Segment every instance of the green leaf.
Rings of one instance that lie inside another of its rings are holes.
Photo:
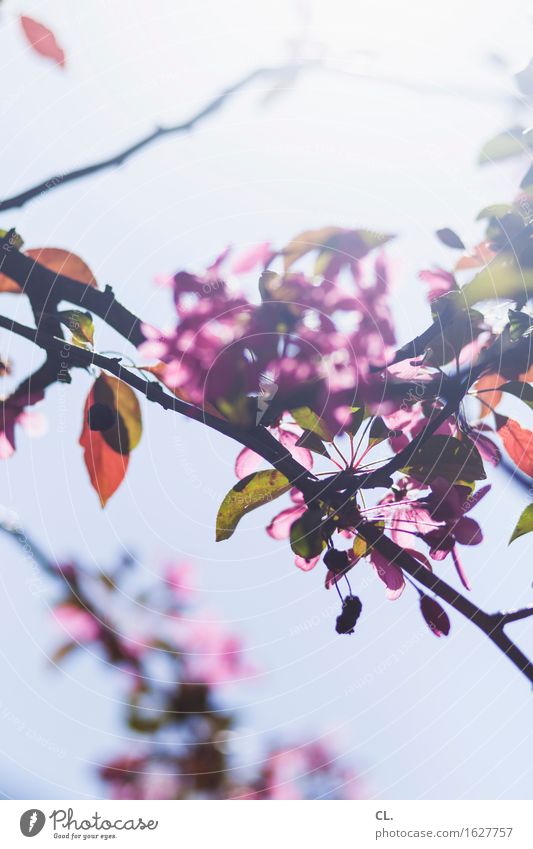
[[[524,135],[524,127],[520,126],[515,126],[506,131],[500,133],[485,143],[479,154],[479,163],[484,164],[504,160],[524,153],[528,147],[527,139]]]
[[[329,458],[330,456],[323,442],[314,432],[305,429],[296,442],[296,447],[304,447],[313,452]]]
[[[439,477],[443,477],[453,484],[459,481],[485,480],[486,476],[481,456],[473,443],[466,439],[461,440],[441,435],[433,435],[413,452],[407,464],[399,471],[411,475],[422,483],[428,483]]]
[[[533,388],[529,383],[525,383],[518,381],[510,381],[497,388],[500,391],[505,392],[513,395],[521,400],[525,403],[533,410]]]
[[[501,218],[505,215],[513,211],[513,207],[511,204],[503,203],[496,203],[485,207],[479,212],[476,218],[478,221],[489,218]]]
[[[308,407],[301,407],[290,411],[295,420],[303,429],[308,430],[315,434],[321,439],[327,442],[332,442],[332,437],[324,421]]]
[[[530,504],[524,509],[512,534],[508,544],[511,544],[516,539],[532,531],[533,531],[533,504]]]
[[[216,521],[216,541],[221,541],[229,538],[233,535],[238,523],[243,516],[255,509],[270,502],[290,489],[291,485],[287,478],[276,470],[267,470],[250,474],[237,483],[226,495],[219,508]]]
[[[320,511],[308,509],[303,515],[292,524],[290,532],[290,544],[293,552],[307,560],[309,560],[320,555],[326,545],[322,535],[322,517]]]

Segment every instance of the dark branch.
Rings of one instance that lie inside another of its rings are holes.
[[[494,620],[497,621],[499,627],[503,628],[507,624],[533,616],[533,605],[520,609],[494,614]]]
[[[98,316],[127,340],[136,347],[146,341],[141,328],[142,321],[116,300],[112,289],[109,285],[102,291],[65,276],[51,271],[16,249],[9,242],[9,238],[0,239],[0,272],[17,282],[30,299],[34,313],[53,312],[60,301],[67,301]]]

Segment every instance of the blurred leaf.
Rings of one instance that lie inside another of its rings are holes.
[[[514,210],[512,204],[502,203],[485,206],[476,217],[477,221],[493,217],[500,218]]]
[[[26,254],[40,264],[57,274],[65,276],[97,289],[97,281],[88,265],[77,255],[66,250],[58,248],[37,248],[26,251]]]
[[[523,154],[528,148],[528,143],[527,138],[524,134],[525,128],[521,126],[515,126],[506,131],[500,133],[485,143],[479,154],[479,163],[484,164],[499,161]]]
[[[316,248],[319,252],[315,267],[315,274],[323,274],[332,258],[336,256],[341,257],[344,263],[348,264],[363,257],[370,251],[384,244],[394,236],[365,229],[349,229],[329,226],[314,230],[308,230],[301,233],[286,246],[281,252],[284,257],[284,267],[286,271],[299,259]]]
[[[320,511],[307,509],[304,514],[291,525],[290,534],[290,544],[293,552],[306,560],[310,560],[320,555],[326,546],[326,543],[322,535],[322,524]]]
[[[465,250],[465,246],[463,242],[455,232],[449,228],[444,228],[436,231],[436,235],[441,242],[448,247],[455,249]]]
[[[496,257],[468,283],[461,290],[465,297],[466,303],[471,306],[481,301],[495,299],[508,299],[515,300],[530,297],[533,290],[533,269],[521,266],[516,261],[510,254],[501,254]]]
[[[495,414],[496,428],[497,432],[500,437],[507,452],[520,470],[530,477],[533,477],[533,432],[527,429],[521,427],[521,425],[513,419]]]
[[[531,60],[526,67],[514,75],[518,87],[520,91],[525,97],[529,98],[533,97],[533,60]]]
[[[317,248],[324,248],[329,238],[340,231],[339,227],[330,226],[314,230],[308,230],[301,233],[290,242],[281,252],[284,257],[284,269],[286,271],[299,259],[311,251]]]
[[[35,248],[25,252],[27,256],[54,273],[66,276],[86,285],[97,288],[97,282],[89,266],[77,255],[63,249],[55,248]],[[0,274],[0,292],[8,291],[20,293],[22,289],[19,285],[4,274]],[[20,240],[20,247],[23,241]]]
[[[485,240],[476,246],[475,247],[472,252],[463,255],[455,265],[455,270],[458,271],[478,268],[485,265],[493,259],[495,255],[495,251],[491,247],[490,242]]]
[[[65,658],[69,655],[79,646],[79,642],[68,642],[63,644],[56,649],[51,656],[50,660],[53,665],[59,665],[62,661]]]
[[[268,470],[250,474],[237,483],[226,495],[219,508],[216,520],[216,542],[231,538],[241,518],[251,511],[273,500],[286,492],[291,488],[291,484],[286,477],[276,470]]]
[[[413,477],[423,483],[428,483],[439,477],[443,477],[453,484],[459,481],[485,480],[486,476],[481,457],[475,445],[467,439],[460,441],[456,438],[439,435],[433,435],[414,451],[406,464],[400,471]]]
[[[53,32],[41,23],[30,17],[21,15],[20,21],[25,37],[33,49],[42,56],[51,60],[62,68],[65,66],[65,54],[63,50],[59,45]]]
[[[508,544],[510,544],[516,539],[524,535],[533,531],[533,504],[529,504],[522,513],[514,529]]]

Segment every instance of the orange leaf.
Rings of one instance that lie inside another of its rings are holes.
[[[479,417],[483,418],[491,412],[489,406],[493,408],[497,407],[501,400],[503,394],[496,388],[506,383],[506,379],[496,373],[492,373],[483,376],[476,382],[473,388],[476,392],[480,392],[479,399],[482,402]],[[496,389],[494,392],[487,391],[487,390]]]
[[[78,256],[66,250],[57,248],[36,248],[26,251],[26,255],[56,274],[60,274],[97,289],[97,282],[89,266]],[[0,273],[0,292],[8,292],[19,293],[23,290],[17,283],[5,275]]]
[[[87,420],[88,411],[94,402],[94,393],[92,389],[87,398],[84,409],[82,431],[79,442],[84,450],[84,459],[92,485],[99,497],[102,507],[118,488],[125,476],[129,460],[129,454],[120,454],[109,446],[101,432],[90,430]]]
[[[59,45],[53,32],[41,23],[30,17],[20,15],[20,22],[25,36],[33,49],[41,55],[51,60],[63,68],[65,65],[65,55],[63,50]]]
[[[482,242],[477,245],[471,253],[464,254],[455,265],[455,271],[477,268],[490,262],[494,258],[495,253],[490,247],[490,242]]]
[[[528,371],[523,374],[520,375],[519,378],[520,381],[528,383],[532,383],[533,381],[533,365],[529,367]]]
[[[531,477],[533,477],[533,432],[521,427],[518,422],[512,419],[498,415],[496,415],[496,426],[498,434],[502,440],[504,446],[511,459],[516,463],[517,467]]]

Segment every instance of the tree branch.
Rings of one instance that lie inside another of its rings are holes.
[[[102,290],[86,285],[66,276],[55,273],[13,247],[7,237],[0,239],[0,272],[11,278],[20,285],[24,293],[28,295],[35,313],[55,310],[58,303],[63,300],[67,301],[96,315],[133,345],[137,347],[145,341],[141,326],[141,319],[117,301],[111,287],[107,286]]]
[[[38,345],[49,352],[61,352],[63,368],[97,366],[111,373],[165,409],[172,410],[201,423],[252,449],[288,478],[291,484],[299,489],[307,500],[319,499],[338,509],[338,504],[328,486],[299,464],[289,452],[262,426],[247,430],[210,414],[165,392],[158,383],[144,379],[121,365],[120,359],[110,358],[76,346],[0,315],[0,326]],[[509,658],[514,665],[533,683],[533,665],[521,651],[503,631],[503,625],[512,619],[502,620],[502,614],[488,614],[436,575],[428,570],[407,552],[399,547],[372,523],[364,522],[357,527],[358,533],[390,562],[395,563],[404,571],[471,621],[487,635]]]
[[[498,621],[499,627],[503,627],[508,624],[517,621],[533,616],[533,605],[512,611],[505,612],[494,614],[494,619]]]
[[[203,120],[220,110],[229,99],[258,79],[281,76],[288,72],[295,72],[305,66],[297,62],[276,67],[259,68],[249,73],[214,97],[203,107],[187,120],[174,125],[158,127],[115,155],[86,166],[53,176],[42,182],[18,194],[0,201],[0,211],[23,207],[27,203],[34,199],[69,183],[113,167],[118,167],[145,148],[162,138],[191,131]]]

